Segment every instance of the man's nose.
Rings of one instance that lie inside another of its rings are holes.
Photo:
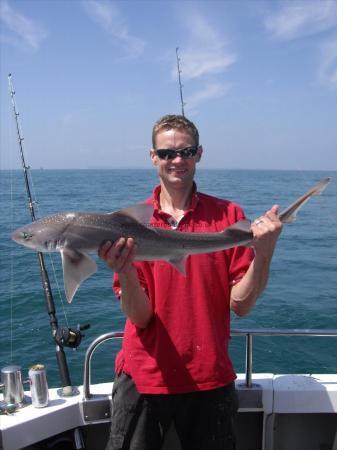
[[[176,152],[175,156],[172,161],[176,161],[178,158],[178,161],[183,160],[182,156],[181,156],[180,152]]]

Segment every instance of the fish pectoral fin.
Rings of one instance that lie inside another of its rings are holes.
[[[97,271],[97,266],[95,262],[86,254],[70,249],[65,248],[61,252],[63,271],[64,285],[66,296],[68,303],[71,303],[74,296],[78,288],[84,280]]]
[[[183,275],[186,276],[186,262],[187,258],[188,257],[184,256],[183,257],[166,260],[170,264],[178,271]]]

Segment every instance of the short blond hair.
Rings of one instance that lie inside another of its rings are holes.
[[[154,125],[152,133],[152,145],[155,150],[155,145],[156,137],[159,132],[163,130],[167,131],[173,129],[186,130],[191,134],[195,141],[195,145],[199,146],[199,133],[194,123],[189,120],[184,116],[180,115],[165,115],[158,120]]]

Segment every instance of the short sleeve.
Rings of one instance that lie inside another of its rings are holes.
[[[255,256],[253,248],[249,247],[241,246],[231,248],[230,253],[229,278],[229,283],[231,287],[240,281],[247,271],[251,263]],[[237,205],[235,205],[234,214],[234,222],[246,219],[245,215],[242,209]]]

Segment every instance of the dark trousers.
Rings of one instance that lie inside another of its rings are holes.
[[[201,391],[183,394],[139,394],[132,380],[127,374],[123,373],[116,377],[112,394],[112,419],[110,435],[106,450],[160,450],[167,432],[173,421],[183,450],[234,450],[235,444],[233,425],[238,405],[234,382],[224,387],[208,391]]]

